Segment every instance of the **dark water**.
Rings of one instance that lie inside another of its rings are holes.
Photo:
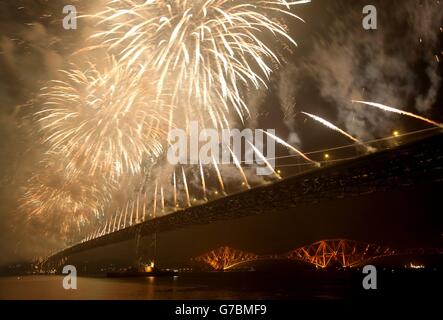
[[[275,278],[262,275],[233,273],[225,274],[214,274],[188,274],[176,277],[153,277],[116,279],[85,277],[79,277],[77,281],[77,290],[65,290],[62,285],[63,276],[27,276],[19,278],[15,277],[0,278],[0,299],[268,299],[291,298],[336,298],[345,297],[340,292],[341,288],[331,287],[327,285],[308,289],[302,281],[298,283],[282,283]]]
[[[130,299],[266,299],[321,299],[340,299],[374,297],[381,298],[402,295],[410,296],[427,294],[434,295],[442,290],[441,274],[434,274],[383,276],[379,279],[378,289],[369,291],[363,289],[360,274],[322,272],[294,274],[265,274],[254,272],[239,272],[235,273],[217,273],[185,274],[175,277],[156,277],[113,279],[98,277],[79,277],[77,283],[77,290],[65,290],[62,285],[63,276],[38,276],[6,277],[0,278],[0,299]]]

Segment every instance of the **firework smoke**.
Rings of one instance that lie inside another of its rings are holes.
[[[436,103],[441,84],[441,65],[435,60],[435,55],[439,56],[441,62],[441,28],[443,20],[442,2],[431,0],[421,1],[407,0],[373,1],[378,10],[379,29],[373,32],[365,30],[361,27],[361,8],[369,3],[362,0],[354,0],[350,6],[348,1],[331,1],[331,12],[324,12],[324,19],[333,12],[340,12],[340,19],[321,25],[313,32],[319,34],[303,42],[303,50],[297,62],[283,69],[278,84],[279,99],[284,109],[296,107],[293,113],[297,113],[301,107],[306,111],[315,114],[320,111],[314,107],[308,110],[307,105],[320,105],[328,109],[343,129],[362,141],[390,134],[399,124],[392,116],[355,107],[349,100],[382,101],[387,105],[410,107],[408,111],[426,115]],[[300,131],[300,137],[303,143],[308,143],[309,135],[304,136]],[[398,50],[398,48],[407,48],[407,50]]]

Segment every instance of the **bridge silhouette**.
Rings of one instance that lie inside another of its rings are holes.
[[[261,255],[240,250],[227,246],[223,246],[192,259],[195,263],[201,263],[208,266],[213,270],[220,271],[227,271],[244,267],[252,262],[276,260],[287,261],[300,261],[320,269],[337,268],[349,268],[358,267],[388,256],[411,255],[417,256],[422,255],[443,255],[443,249],[435,248],[399,249],[389,247],[370,243],[345,239],[329,239],[327,240],[322,240],[279,254],[269,254]]]
[[[298,248],[282,254],[260,255],[231,248],[226,246],[213,250],[194,259],[194,261],[204,263],[216,270],[220,271],[224,271],[240,267],[248,263],[263,260],[292,260],[301,261],[313,265],[318,268],[326,268],[338,266],[346,268],[359,265],[372,258],[383,256],[396,254],[396,250],[378,245],[343,239],[320,240],[312,244]]]
[[[202,225],[254,215],[263,215],[289,208],[294,208],[302,204],[316,203],[326,199],[340,199],[421,185],[443,185],[443,134],[437,134],[429,137],[393,148],[301,174],[267,185],[262,186],[240,193],[228,196],[203,204],[180,210],[170,214],[136,224],[121,230],[78,244],[52,255],[43,262],[43,267],[50,268],[59,266],[68,261],[70,256],[96,248],[134,239],[137,247],[143,237],[148,238],[160,233],[196,225]],[[323,242],[291,253],[292,258],[307,261],[320,267],[328,264],[328,261],[337,261],[334,248],[341,250],[350,250],[350,246],[360,252],[360,248],[352,247],[357,244],[353,242]],[[352,259],[346,254],[341,256],[343,266],[352,264]],[[312,252],[318,250],[323,251],[323,255],[313,255]]]

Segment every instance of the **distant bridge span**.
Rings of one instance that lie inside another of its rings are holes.
[[[349,240],[343,239],[331,239],[329,240],[322,240],[290,251],[285,253],[269,255],[259,255],[227,247],[223,247],[213,250],[194,259],[195,262],[199,262],[205,264],[218,271],[225,271],[236,268],[251,262],[255,262],[263,260],[284,260],[301,261],[319,268],[326,268],[338,266],[346,268],[357,266],[371,259],[377,257],[395,255],[397,251],[388,247],[384,247],[379,245]]]
[[[443,185],[443,134],[439,134],[391,149],[364,156],[360,158],[325,167],[279,181],[272,184],[259,187],[246,191],[175,212],[168,215],[144,222],[86,242],[75,245],[51,256],[44,262],[52,265],[57,261],[63,261],[71,255],[95,248],[125,241],[193,225],[206,224],[223,220],[228,220],[247,216],[270,213],[308,203],[314,203],[327,199],[333,199],[357,196],[370,193],[408,187],[412,185]]]

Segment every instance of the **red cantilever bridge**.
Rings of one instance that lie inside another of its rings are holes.
[[[231,248],[226,246],[213,250],[194,259],[195,262],[200,262],[206,264],[216,271],[228,270],[240,267],[251,262],[263,260],[293,260],[302,261],[313,265],[318,268],[325,268],[338,266],[347,268],[356,266],[376,257],[397,254],[396,250],[378,245],[343,239],[333,239],[331,240],[322,240],[309,245],[298,248],[282,254],[260,255]]]
[[[321,240],[314,243],[279,254],[274,254],[260,255],[224,246],[201,255],[193,259],[194,262],[204,264],[217,271],[226,271],[234,269],[239,269],[252,262],[273,260],[294,261],[300,261],[314,266],[321,269],[334,268],[349,268],[361,266],[369,263],[377,258],[412,254],[427,255],[443,255],[443,249],[436,248],[418,249],[396,249],[385,246],[357,241],[342,239],[331,239],[327,240]]]
[[[200,205],[188,208],[151,220],[145,221],[103,236],[78,244],[52,255],[42,265],[47,268],[53,268],[70,261],[72,257],[94,250],[94,259],[101,254],[98,249],[130,241],[136,245],[136,255],[144,240],[154,235],[160,235],[177,230],[184,230],[197,226],[204,226],[240,218],[255,216],[269,216],[272,222],[272,213],[279,212],[305,204],[315,204],[323,200],[340,199],[419,186],[430,186],[440,189],[443,185],[443,134],[437,134],[393,148],[290,177],[275,183],[259,187]],[[300,259],[321,267],[328,265],[331,261],[340,262],[344,267],[362,259],[366,246],[358,243],[339,240],[318,243],[292,251],[285,256],[291,259]],[[221,263],[223,269],[232,265]],[[370,244],[367,250],[371,251],[375,248]]]

